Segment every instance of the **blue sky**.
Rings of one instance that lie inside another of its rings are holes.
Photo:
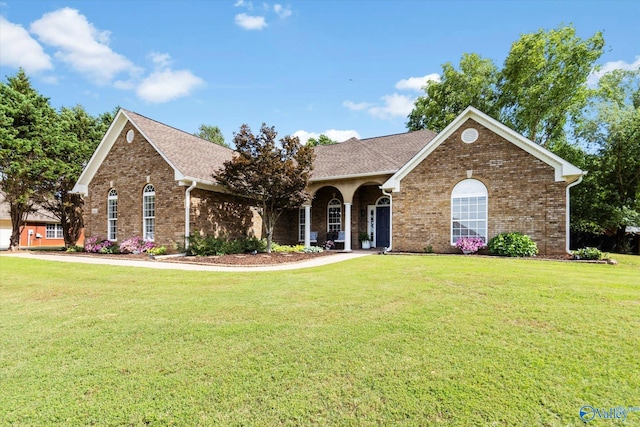
[[[406,117],[426,78],[436,78],[444,62],[458,63],[463,52],[477,53],[501,66],[513,42],[522,34],[572,24],[583,39],[603,30],[607,49],[599,62],[605,69],[637,67],[640,63],[640,1],[290,1],[220,1],[122,0],[100,1],[28,0],[16,1],[0,0],[0,73],[4,81],[22,65],[38,92],[50,98],[53,107],[83,105],[93,116],[111,110],[118,105],[185,131],[195,132],[201,123],[219,126],[230,144],[234,133],[245,122],[256,131],[263,122],[275,126],[280,135],[297,134],[303,139],[323,133],[339,141],[354,135],[362,138],[405,132]]]

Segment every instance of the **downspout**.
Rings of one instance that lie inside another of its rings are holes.
[[[185,249],[189,248],[190,224],[190,209],[191,205],[190,198],[191,191],[196,187],[197,183],[196,181],[192,181],[192,184],[186,189],[185,194]]]
[[[577,180],[567,185],[566,190],[566,246],[565,250],[569,255],[571,253],[570,248],[570,188],[579,184],[582,182],[584,174],[587,172],[584,172]]]
[[[393,201],[392,194],[385,191],[385,189],[381,188],[382,194],[388,197],[389,197],[390,203],[389,208],[390,206],[389,221],[390,234],[389,237],[389,246],[383,250],[383,254],[391,251],[392,250],[393,242]]]

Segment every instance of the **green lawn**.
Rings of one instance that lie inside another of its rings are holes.
[[[34,261],[0,256],[0,425],[33,426],[66,425],[278,425],[565,426],[580,426],[579,410],[584,404],[602,408],[640,405],[640,257],[618,256],[618,266],[462,256],[372,256],[318,268],[272,273],[215,273],[168,271]],[[630,413],[625,424],[612,420],[593,420],[593,425],[640,425],[640,413]]]

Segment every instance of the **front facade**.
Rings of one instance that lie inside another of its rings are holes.
[[[455,239],[466,236],[481,237],[486,241],[502,232],[518,231],[530,235],[542,254],[561,254],[568,250],[568,189],[581,181],[582,171],[480,112],[470,107],[439,134],[424,131],[360,140],[353,138],[340,144],[316,147],[316,158],[309,190],[313,197],[307,205],[283,213],[275,229],[274,240],[282,244],[300,243],[322,245],[331,239],[337,248],[348,250],[359,247],[358,237],[366,232],[374,247],[386,250],[417,252],[455,252]],[[129,111],[121,110],[74,188],[85,196],[85,235],[106,237],[117,242],[137,235],[161,245],[179,247],[189,244],[184,237],[194,232],[230,237],[262,236],[262,224],[250,200],[231,194],[213,182],[212,173],[233,156],[234,152]]]

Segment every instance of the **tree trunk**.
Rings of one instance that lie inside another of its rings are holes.
[[[24,227],[28,214],[31,211],[30,207],[22,203],[17,202],[9,202],[10,210],[10,214],[12,225],[12,233],[10,238],[9,249],[11,251],[19,250],[20,244],[20,237]]]
[[[82,197],[78,194],[67,194],[63,198],[62,202],[61,219],[64,240],[66,249],[67,248],[75,246],[81,234],[84,224],[82,213],[83,204],[84,204]]]

